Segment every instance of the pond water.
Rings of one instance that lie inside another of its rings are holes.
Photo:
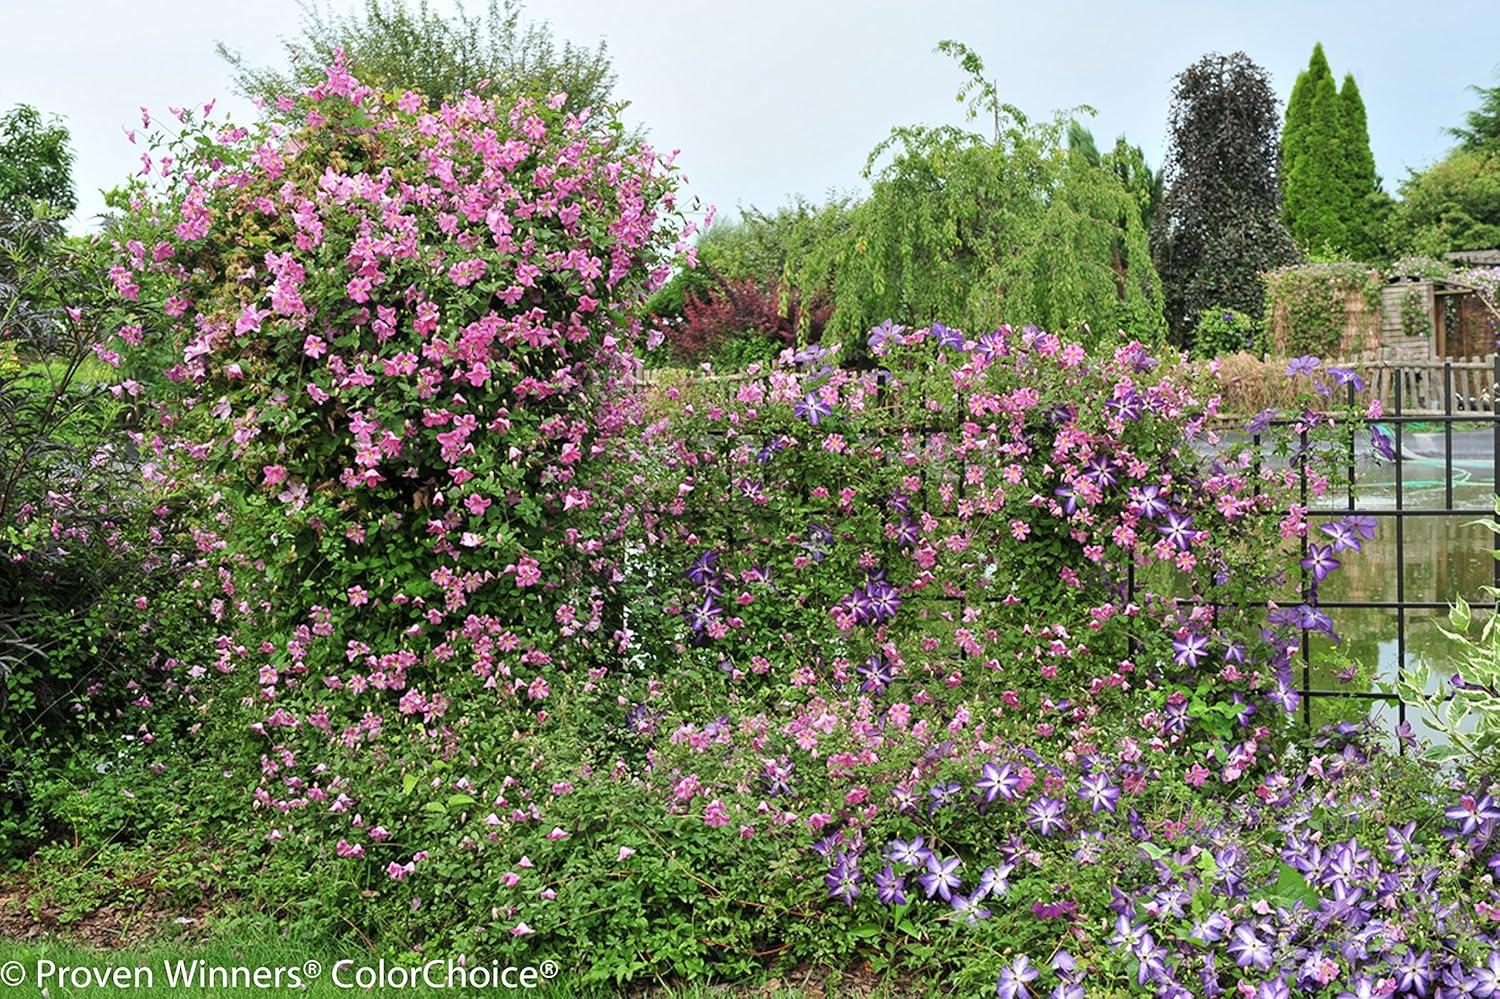
[[[1410,434],[1401,463],[1380,465],[1361,460],[1356,471],[1355,505],[1367,510],[1395,510],[1399,469],[1402,507],[1413,512],[1451,508],[1475,511],[1472,515],[1415,515],[1406,517],[1401,539],[1405,601],[1450,603],[1460,596],[1476,605],[1476,619],[1484,616],[1478,605],[1494,606],[1481,589],[1495,582],[1494,535],[1477,521],[1492,518],[1495,498],[1493,434],[1489,427],[1481,431],[1454,431],[1451,476],[1445,460],[1442,434]],[[1310,687],[1325,690],[1371,689],[1376,682],[1393,682],[1400,667],[1399,618],[1395,609],[1329,609],[1343,641],[1337,651],[1326,641],[1314,642]],[[1324,601],[1394,601],[1398,598],[1396,518],[1381,516],[1375,540],[1366,544],[1362,553],[1345,553],[1343,568],[1328,578],[1321,595]],[[1451,643],[1437,628],[1448,617],[1445,609],[1406,611],[1406,663],[1427,663],[1436,678],[1451,674]],[[1313,723],[1372,716],[1393,727],[1398,715],[1396,704],[1357,698],[1313,698]],[[1434,737],[1415,709],[1407,715],[1418,736]],[[1359,668],[1341,665],[1341,655]],[[1348,502],[1345,495],[1338,496],[1336,506]]]

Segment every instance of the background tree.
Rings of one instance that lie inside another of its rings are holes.
[[[847,343],[862,343],[864,331],[888,318],[909,325],[941,320],[978,332],[1002,322],[1034,324],[1062,332],[1106,335],[1121,327],[1147,339],[1163,332],[1160,284],[1150,260],[1149,241],[1135,194],[1126,188],[1111,165],[1063,147],[1068,118],[1038,124],[1001,98],[978,55],[959,43],[945,42],[938,49],[956,59],[967,75],[958,97],[967,103],[969,117],[991,123],[990,136],[956,127],[899,126],[869,156],[865,175],[873,180],[871,197],[855,209],[837,264],[829,335]]]
[[[1299,141],[1300,150],[1285,175],[1285,210],[1289,228],[1298,245],[1311,252],[1343,251],[1348,245],[1347,226],[1350,196],[1344,175],[1345,156],[1341,101],[1333,79],[1325,74],[1312,83],[1306,126]]]
[[[1346,218],[1346,249],[1356,260],[1370,261],[1381,255],[1380,235],[1385,215],[1389,208],[1389,199],[1382,189],[1369,139],[1367,115],[1361,93],[1352,74],[1346,74],[1339,92],[1341,125],[1343,130],[1343,174],[1347,190],[1349,214]]]
[[[1313,115],[1311,106],[1319,80],[1331,79],[1332,73],[1320,41],[1315,46],[1307,68],[1298,74],[1288,101],[1282,135],[1281,158],[1281,176],[1287,181],[1284,196],[1284,206],[1290,215],[1298,195],[1293,190],[1289,179],[1293,171],[1293,165],[1305,150],[1309,132],[1312,128]]]
[[[1321,43],[1316,44],[1307,69],[1300,73],[1288,104],[1282,147],[1283,206],[1289,230],[1299,245],[1313,252],[1342,251],[1347,245],[1347,217],[1350,194],[1344,179],[1345,133],[1342,117],[1343,106]]]
[[[1460,140],[1459,145],[1431,167],[1412,172],[1400,186],[1401,200],[1391,209],[1388,241],[1397,251],[1437,256],[1450,251],[1494,248],[1500,245],[1500,86],[1490,88],[1472,88],[1480,97],[1479,106],[1466,115],[1466,126],[1449,130]]]
[[[39,203],[46,215],[67,216],[77,206],[71,174],[73,155],[69,147],[69,132],[55,119],[47,119],[36,109],[27,105],[17,105],[0,118],[0,211],[13,218],[29,218]]]
[[[1371,260],[1380,253],[1379,237],[1386,201],[1381,192],[1369,140],[1365,106],[1352,74],[1346,74],[1341,88],[1337,85],[1320,42],[1315,47],[1307,69],[1300,73],[1289,100],[1282,140],[1283,203],[1288,226],[1297,243],[1311,254]]]
[[[646,304],[647,312],[665,322],[668,339],[663,352],[647,360],[673,362],[711,362],[721,366],[738,366],[748,361],[765,360],[796,341],[817,342],[829,315],[836,249],[849,224],[849,200],[835,197],[822,206],[800,198],[772,213],[752,207],[742,210],[739,218],[715,223],[699,238],[697,267],[680,269]]]
[[[1144,227],[1149,232],[1154,222],[1156,208],[1162,198],[1162,172],[1150,168],[1140,147],[1130,144],[1123,134],[1117,138],[1114,148],[1107,154],[1101,154],[1091,131],[1076,119],[1068,125],[1067,138],[1069,151],[1081,155],[1091,164],[1113,170],[1125,188],[1135,196]]]
[[[1400,251],[1435,256],[1451,251],[1495,248],[1500,245],[1500,154],[1479,152],[1461,148],[1455,150],[1427,169],[1413,172],[1400,186],[1401,199],[1392,211],[1391,241]]]
[[[1203,309],[1214,307],[1231,308],[1259,318],[1263,309],[1260,273],[1296,260],[1299,255],[1281,216],[1279,121],[1275,98],[1265,71],[1240,51],[1229,55],[1209,54],[1182,72],[1176,80],[1169,120],[1169,149],[1166,167],[1166,189],[1152,235],[1153,253],[1165,292],[1167,320],[1177,341],[1187,343]]]
[[[1500,84],[1487,88],[1476,86],[1470,87],[1480,98],[1479,106],[1466,115],[1466,126],[1449,130],[1460,141],[1462,149],[1479,152],[1500,152]]]
[[[489,0],[482,14],[471,14],[460,4],[451,16],[434,12],[427,0],[365,0],[362,8],[346,15],[304,1],[300,35],[284,41],[287,68],[253,67],[221,41],[216,50],[235,70],[235,86],[244,95],[268,102],[317,82],[340,48],[352,69],[362,80],[382,86],[411,88],[434,102],[487,86],[498,92],[567,92],[567,110],[600,105],[610,100],[615,78],[605,42],[590,47],[555,41],[549,24],[524,19],[521,0]]]

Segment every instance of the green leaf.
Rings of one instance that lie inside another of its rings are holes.
[[[1317,907],[1321,900],[1317,892],[1298,871],[1284,863],[1280,867],[1273,897],[1286,905],[1300,900],[1311,907]]]
[[[1456,603],[1450,608],[1449,620],[1455,630],[1461,633],[1466,632],[1472,622],[1472,612],[1470,606],[1460,595]]]

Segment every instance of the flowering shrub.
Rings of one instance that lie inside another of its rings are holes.
[[[683,319],[668,334],[667,345],[674,355],[686,361],[721,359],[728,366],[736,368],[741,357],[763,362],[772,360],[783,348],[794,345],[800,330],[806,339],[818,340],[831,310],[823,296],[811,295],[806,302],[797,289],[786,290],[752,279],[720,278],[704,292],[690,292],[683,303]]]
[[[829,759],[828,768],[853,785],[877,773],[893,779],[892,742],[961,757],[988,740],[991,728],[1049,737],[1096,717],[1132,717],[1141,737],[1201,755],[1240,733],[1237,752],[1215,764],[1228,781],[1254,768],[1258,747],[1283,729],[1269,705],[1294,706],[1289,660],[1302,626],[1333,631],[1313,602],[1264,614],[1264,599],[1297,594],[1284,572],[1309,524],[1294,500],[1295,467],[1263,459],[1249,443],[1231,444],[1215,429],[1216,401],[1132,343],[1100,362],[1046,333],[1005,329],[974,339],[940,326],[918,331],[879,329],[871,341],[889,376],[836,369],[820,347],[786,355],[788,364],[738,388],[733,402],[693,409],[648,428],[643,444],[667,473],[649,541],[649,589],[630,604],[685,672],[722,675],[754,705],[799,706],[783,727],[761,717],[739,780],[757,783],[758,757],[798,751]],[[1355,547],[1370,524],[1313,524],[1310,597],[1335,562],[1332,546]],[[1332,441],[1336,433],[1310,412],[1304,419],[1312,440]],[[704,752],[704,718],[674,739]],[[832,810],[882,795],[857,785],[858,802],[823,801]],[[649,690],[626,691],[648,710]],[[1329,480],[1311,475],[1314,493],[1328,489]]]
[[[149,706],[171,690],[173,657],[192,647],[201,596],[183,583],[194,576],[203,557],[190,532],[199,522],[183,516],[189,493],[179,488],[142,487],[135,479],[131,443],[118,427],[118,406],[96,380],[93,328],[101,316],[92,245],[67,242],[53,219],[13,220],[0,211],[0,864],[26,854],[56,820],[51,799],[78,796],[74,784],[93,777],[97,751],[114,760],[131,747],[169,738],[174,730],[149,714]],[[106,831],[113,838],[124,831],[117,824]]]
[[[616,122],[563,112],[560,96],[501,106],[472,95],[431,111],[414,95],[377,93],[335,63],[324,82],[290,104],[306,123],[296,131],[233,129],[177,113],[184,129],[143,156],[152,181],[139,185],[112,279],[129,311],[104,353],[122,365],[122,393],[159,416],[152,459],[222,484],[234,508],[235,530],[217,572],[217,654],[181,667],[185,684],[222,674],[257,738],[253,805],[269,817],[269,836],[398,882],[411,877],[438,844],[534,820],[551,781],[537,782],[528,734],[547,727],[552,689],[564,675],[596,668],[621,645],[615,546],[627,523],[604,460],[632,418],[632,399],[614,387],[636,367],[630,345],[640,332],[629,310],[665,277],[665,257],[676,241],[670,164],[627,140]]]

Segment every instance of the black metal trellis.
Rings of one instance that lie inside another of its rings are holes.
[[[1406,526],[1409,519],[1455,517],[1483,519],[1496,515],[1496,507],[1454,507],[1454,427],[1489,428],[1491,435],[1491,495],[1500,503],[1500,477],[1493,472],[1500,461],[1500,353],[1494,357],[1489,400],[1455,396],[1453,362],[1442,364],[1442,411],[1406,412],[1403,378],[1391,378],[1393,412],[1376,417],[1364,416],[1354,418],[1365,432],[1382,425],[1391,429],[1394,449],[1394,504],[1390,507],[1364,507],[1358,502],[1358,454],[1352,435],[1346,454],[1347,481],[1343,506],[1321,506],[1308,510],[1309,474],[1307,462],[1299,462],[1299,501],[1307,516],[1367,516],[1394,528],[1395,599],[1320,599],[1315,602],[1319,610],[1392,611],[1396,619],[1396,677],[1398,684],[1405,678],[1408,654],[1408,628],[1414,611],[1447,611],[1450,600],[1407,600]],[[1406,489],[1408,456],[1405,450],[1407,428],[1415,425],[1440,425],[1443,439],[1443,503],[1442,507],[1408,507]],[[1303,723],[1311,725],[1313,699],[1330,698],[1395,704],[1399,724],[1407,722],[1407,704],[1398,693],[1379,690],[1332,690],[1313,687],[1311,636],[1303,630],[1300,647],[1300,682],[1297,686]],[[952,433],[957,428],[937,425],[904,426],[896,432],[928,437]],[[1137,580],[1133,561],[1126,561],[1126,601],[1135,599]],[[1311,603],[1312,585],[1309,572],[1303,569],[1299,596],[1304,603]],[[953,486],[960,500],[967,494],[967,476],[961,464]],[[1500,613],[1500,597],[1490,601],[1469,600],[1470,604]],[[1347,401],[1353,409],[1358,394],[1352,384],[1347,386]],[[1297,426],[1297,419],[1274,419],[1269,426]],[[1500,591],[1500,560],[1495,560],[1492,581]],[[1259,470],[1261,434],[1252,435]],[[1301,557],[1306,558],[1309,541],[1305,533],[1300,543]],[[1310,440],[1305,430],[1298,440],[1305,454]],[[883,397],[886,379],[877,375],[877,392]]]
[[[1500,502],[1500,477],[1493,472],[1500,459],[1500,355],[1495,356],[1490,405],[1488,412],[1477,412],[1471,401],[1465,400],[1464,412],[1455,412],[1452,362],[1443,365],[1443,411],[1439,413],[1408,413],[1403,410],[1402,378],[1393,379],[1393,414],[1359,418],[1365,430],[1380,424],[1391,427],[1394,440],[1394,505],[1388,509],[1360,506],[1356,494],[1357,460],[1352,440],[1348,450],[1346,502],[1342,508],[1321,506],[1308,513],[1364,516],[1392,522],[1395,534],[1395,600],[1318,600],[1320,610],[1391,610],[1396,614],[1396,675],[1398,686],[1405,677],[1408,651],[1407,632],[1412,610],[1448,610],[1449,602],[1408,600],[1406,596],[1406,523],[1413,518],[1460,516],[1481,519],[1495,515],[1495,508],[1455,508],[1453,434],[1455,425],[1489,425],[1491,432],[1491,494]],[[1443,437],[1443,506],[1439,508],[1408,507],[1405,486],[1405,430],[1413,424],[1441,424]],[[1374,690],[1360,691],[1319,689],[1312,686],[1310,635],[1304,630],[1301,645],[1301,682],[1299,689],[1304,724],[1311,724],[1314,698],[1360,699],[1395,704],[1400,725],[1407,721],[1407,703],[1398,694]],[[1301,462],[1299,489],[1302,507],[1307,509],[1308,481],[1307,463]],[[1308,571],[1303,569],[1300,596],[1308,603],[1312,586]],[[1500,560],[1494,562],[1493,585],[1500,590]],[[1500,596],[1488,603],[1493,612],[1500,612]],[[1353,384],[1348,386],[1348,398],[1352,407],[1356,394]],[[1305,534],[1300,545],[1305,559],[1308,542]],[[1300,442],[1305,450],[1308,441],[1305,431]]]

